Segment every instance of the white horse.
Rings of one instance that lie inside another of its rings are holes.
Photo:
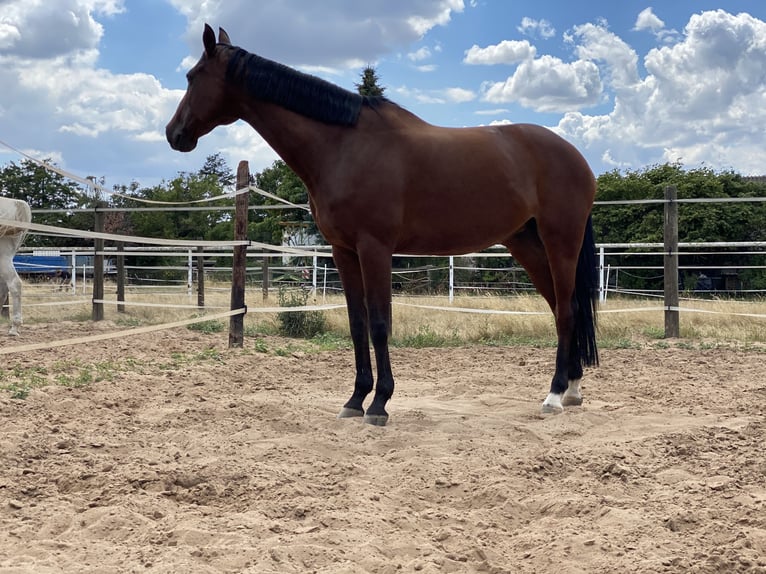
[[[25,238],[27,233],[26,229],[4,225],[0,225],[0,304],[4,305],[9,293],[12,304],[12,312],[11,327],[8,335],[18,336],[18,329],[22,323],[21,302],[21,294],[22,284],[13,264],[13,257]],[[29,206],[25,201],[0,197],[0,219],[31,223],[31,211]]]

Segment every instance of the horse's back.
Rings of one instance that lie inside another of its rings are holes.
[[[446,128],[417,123],[404,138],[397,152],[387,154],[386,158],[398,157],[399,166],[390,165],[375,178],[381,186],[390,181],[390,173],[406,173],[398,192],[396,182],[384,193],[377,191],[375,196],[387,198],[389,204],[374,213],[401,204],[401,227],[395,231],[398,238],[395,250],[408,253],[457,254],[480,249],[506,240],[531,219],[544,220],[571,218],[584,221],[590,211],[595,193],[595,181],[586,161],[573,146],[547,128],[529,124],[464,128]]]
[[[11,198],[0,197],[0,219],[25,223],[31,223],[31,209],[26,201]],[[0,237],[11,237],[16,239],[14,249],[18,247],[28,232],[24,229],[12,226],[0,225]]]
[[[416,127],[425,135],[411,136],[410,150],[405,149],[402,161],[407,161],[414,179],[428,184],[431,191],[418,190],[418,194],[433,195],[432,199],[448,201],[460,205],[460,198],[472,204],[480,201],[487,208],[520,212],[557,202],[575,201],[590,210],[595,194],[595,178],[585,158],[572,144],[548,128],[533,124],[510,124],[499,126],[486,126],[467,128],[443,128],[429,125]]]
[[[498,127],[503,136],[520,143],[529,149],[537,164],[550,170],[561,171],[566,171],[569,177],[573,176],[580,176],[587,180],[593,179],[593,174],[585,158],[574,145],[549,128],[535,124],[511,124]]]

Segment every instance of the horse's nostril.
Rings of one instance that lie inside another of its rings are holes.
[[[172,131],[168,130],[166,134],[167,139],[171,147],[175,150],[179,150],[181,145],[182,139],[182,134],[177,130]]]
[[[171,124],[167,124],[165,132],[166,138],[172,149],[177,149],[178,142],[180,141],[180,134],[178,129],[174,129]]]

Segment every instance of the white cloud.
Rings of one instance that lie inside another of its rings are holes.
[[[235,44],[247,45],[248,49],[275,60],[294,66],[317,65],[332,66],[348,69],[350,60],[367,62],[374,61],[382,54],[390,53],[417,40],[434,27],[448,25],[453,14],[462,12],[465,8],[463,0],[420,0],[416,2],[349,2],[345,0],[329,0],[325,2],[280,2],[260,3],[256,9],[249,0],[229,0],[225,2],[211,2],[207,0],[170,0],[171,4],[188,18],[187,39],[194,53],[198,52],[204,23],[225,28]]]
[[[665,27],[665,23],[653,13],[652,7],[648,7],[639,13],[633,30],[639,31],[644,30],[650,30],[655,33],[661,30]]]
[[[568,37],[568,42],[577,43],[575,49],[576,53],[581,60],[601,62],[604,66],[612,87],[616,89],[633,86],[640,81],[638,70],[638,57],[635,51],[616,35],[608,30],[605,25],[586,24],[574,27],[574,34]]]
[[[536,54],[536,48],[527,41],[505,40],[498,44],[488,46],[484,48],[474,45],[469,49],[465,53],[464,63],[468,64],[477,65],[513,64],[534,58]]]
[[[175,103],[180,97],[179,93],[165,90],[154,77],[144,74],[116,75],[104,70],[85,68],[72,69],[59,65],[55,59],[46,65],[40,64],[28,69],[18,77],[19,89],[33,93],[45,93],[55,95],[55,116],[59,125],[59,130],[85,136],[94,137],[107,131],[141,132],[150,127],[159,127],[172,112]]]
[[[407,56],[410,61],[416,62],[424,60],[430,58],[432,54],[430,49],[424,46],[418,49],[417,51],[409,53]]]
[[[599,68],[587,57],[571,62],[565,62],[559,58],[546,54],[536,59],[537,49],[526,40],[505,40],[497,44],[484,47],[474,45],[465,52],[464,63],[475,65],[519,64],[513,74],[504,81],[496,82],[486,82],[482,88],[484,101],[495,103],[517,102],[536,111],[547,112],[568,111],[594,105],[600,101],[602,90]]]
[[[257,170],[272,162],[277,156],[253,129],[244,124],[220,128],[201,140],[198,149],[189,154],[174,153],[165,142],[164,128],[183,92],[166,88],[152,74],[117,74],[98,67],[104,32],[103,21],[126,11],[126,0],[0,0],[0,126],[6,134],[30,134],[28,126],[35,125],[34,143],[60,162],[61,167],[76,170],[78,165],[128,179],[158,168],[165,174],[201,165],[206,154],[222,151],[231,155],[231,164],[246,156]],[[184,72],[197,60],[204,21],[227,29],[234,42],[274,59],[312,71],[327,74],[360,69],[362,65],[412,45],[433,27],[446,25],[455,14],[464,10],[463,0],[420,0],[414,3],[369,2],[352,4],[344,0],[299,3],[260,3],[257,8],[243,0],[230,0],[224,3],[205,0],[171,0],[175,8],[187,17],[187,35],[191,56],[182,61],[177,69]],[[471,93],[455,89],[439,92],[420,92],[419,100],[466,101]],[[422,59],[421,70],[436,69]],[[441,49],[438,45],[430,47],[433,54]]]
[[[445,91],[446,96],[449,101],[457,103],[462,103],[472,101],[476,99],[476,95],[473,91],[462,88],[447,88]]]
[[[34,157],[52,158],[62,167],[84,175],[98,170],[113,175],[122,174],[126,182],[145,173],[146,167],[167,150],[163,129],[181,96],[180,92],[168,90],[151,74],[117,74],[98,67],[99,50],[104,28],[95,18],[112,17],[124,10],[124,2],[115,0],[60,0],[53,11],[49,2],[41,0],[4,0],[2,7],[0,34],[0,106],[3,111],[1,128],[12,144],[48,150],[44,153],[32,153]],[[18,33],[18,37],[7,36],[8,28]]]
[[[568,63],[549,55],[545,55],[537,59],[526,60],[519,65],[514,74],[505,81],[486,84],[483,89],[484,95],[483,100],[492,103],[506,103],[516,101],[529,108],[542,112],[555,112],[577,109],[594,105],[600,100],[602,86],[598,67],[590,61],[580,60]]]
[[[0,55],[10,55],[26,58],[46,58],[69,54],[78,50],[92,49],[97,46],[103,34],[103,27],[93,17],[95,12],[110,16],[124,10],[122,1],[80,0],[57,0],[54,10],[45,0],[7,0],[3,5],[0,23]]]
[[[652,8],[650,7],[640,12],[638,16],[633,31],[651,31],[659,41],[665,43],[671,43],[675,41],[679,38],[679,33],[675,30],[665,28],[665,22],[655,15]]]
[[[637,17],[634,30],[654,34],[660,41],[655,49],[640,54],[604,23],[576,23],[567,35],[571,56],[544,54],[527,40],[508,40],[484,47],[475,45],[464,53],[463,64],[506,65],[478,91],[463,88],[425,89],[390,88],[390,93],[421,103],[453,104],[480,100],[493,110],[478,110],[486,119],[512,117],[519,111],[506,104],[511,102],[540,112],[565,114],[554,129],[581,147],[604,166],[637,167],[664,160],[730,165],[747,173],[763,173],[763,134],[766,130],[766,23],[747,14],[732,14],[719,10],[692,15],[681,34],[672,30],[650,9]],[[220,128],[201,140],[197,150],[189,155],[172,152],[164,140],[163,129],[183,92],[171,90],[150,74],[118,74],[99,68],[104,19],[125,10],[124,0],[59,0],[54,11],[50,0],[0,0],[0,129],[7,134],[29,134],[34,125],[34,139],[18,142],[19,147],[40,149],[65,167],[78,165],[115,176],[128,174],[120,184],[149,171],[164,173],[198,168],[209,154],[222,150],[232,165],[246,157],[255,171],[271,163],[277,157],[250,126],[240,123]],[[350,72],[394,54],[405,54],[397,63],[408,70],[434,71],[431,58],[441,49],[438,45],[407,53],[423,43],[423,32],[444,25],[471,3],[460,0],[418,0],[410,3],[333,1],[315,2],[276,2],[255,4],[243,1],[171,0],[187,16],[190,56],[179,68],[184,71],[198,59],[203,21],[227,28],[234,42],[281,62],[326,74],[343,72],[346,84],[351,86]],[[548,33],[542,21],[522,20],[521,29],[541,39]],[[483,71],[463,69],[468,78]],[[447,86],[469,81],[449,79]]]
[[[494,115],[507,114],[510,110],[506,108],[499,108],[495,109],[478,110],[474,112],[477,115]]]
[[[18,27],[10,22],[0,21],[0,50],[6,51],[14,46],[14,45],[22,37]]]
[[[216,136],[218,140],[213,142],[221,152],[230,157],[241,159],[246,157],[251,164],[251,170],[256,166],[267,166],[273,163],[279,157],[273,150],[250,125],[240,122],[222,127],[219,134],[214,133],[206,137]]]
[[[556,35],[556,30],[548,20],[543,19],[537,20],[527,17],[523,17],[521,24],[517,28],[518,31],[525,35],[547,39],[551,38]]]
[[[439,90],[423,90],[404,86],[400,86],[391,90],[400,97],[410,99],[422,104],[434,104],[463,103],[475,100],[477,97],[476,92],[458,87],[447,88]]]
[[[199,56],[193,56],[189,55],[182,60],[180,64],[176,67],[176,71],[185,73],[193,68],[199,60]]]
[[[406,86],[400,86],[393,89],[393,92],[397,94],[401,97],[411,99],[422,104],[445,104],[447,100],[446,94],[443,94],[437,91],[427,91],[415,88],[411,88]]]
[[[407,53],[407,59],[414,63],[422,62],[431,58],[434,52],[439,53],[442,49],[441,45],[438,44],[434,46],[433,50],[426,46],[424,46],[413,52]],[[428,73],[436,71],[439,67],[435,64],[431,63],[422,63],[415,66],[418,71]]]
[[[635,76],[630,51],[601,31],[582,28],[576,38],[583,43],[578,48],[578,55],[602,59],[612,70],[608,77],[608,88],[615,94],[614,107],[609,114],[590,116],[576,112],[565,115],[556,128],[560,133],[618,166],[628,165],[639,166],[661,161],[682,161],[689,164],[705,162],[710,165],[733,166],[746,173],[763,173],[763,135],[766,131],[766,23],[745,13],[734,15],[721,10],[693,15],[685,28],[683,40],[673,45],[652,49],[643,60],[648,75],[642,79]],[[614,71],[619,64],[623,65],[621,72]]]
[[[450,21],[452,12],[462,12],[464,5],[462,0],[443,0],[436,3],[432,3],[431,9],[423,14],[416,13],[407,19],[408,24],[421,36],[437,25],[446,25]],[[386,6],[392,6],[388,2]]]

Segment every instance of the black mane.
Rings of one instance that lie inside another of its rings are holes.
[[[226,73],[226,80],[241,84],[247,93],[256,99],[270,102],[305,116],[325,123],[349,126],[356,125],[362,106],[376,107],[387,99],[380,97],[366,97],[347,90],[317,77],[303,73],[282,64],[266,59],[240,48],[232,48],[233,52],[229,60]]]

